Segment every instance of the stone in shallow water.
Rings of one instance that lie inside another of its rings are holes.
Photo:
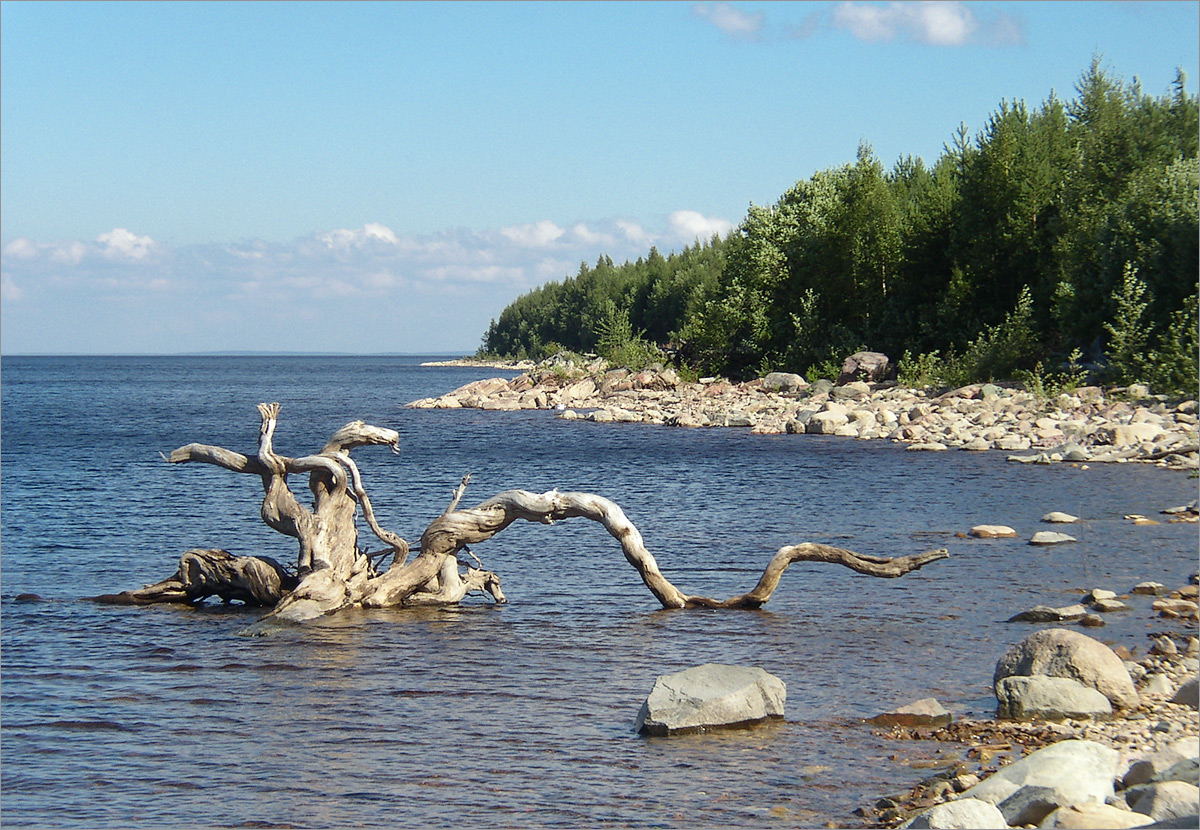
[[[890,725],[912,727],[935,726],[946,726],[952,721],[952,715],[935,698],[925,698],[871,718],[868,722],[879,725]]]
[[[1067,534],[1050,531],[1039,531],[1031,538],[1029,544],[1034,545],[1053,545],[1078,541],[1075,538]]]
[[[977,525],[968,532],[968,536],[975,538],[1015,538],[1017,535],[1016,531],[1011,527],[999,525]]]
[[[1053,511],[1044,515],[1041,519],[1042,522],[1049,523],[1075,523],[1079,521],[1078,517],[1064,512],[1057,511]]]
[[[768,719],[783,717],[786,689],[783,681],[759,668],[709,663],[674,674],[659,676],[635,723],[637,731],[653,735],[664,735],[698,731],[712,727],[744,726]]]

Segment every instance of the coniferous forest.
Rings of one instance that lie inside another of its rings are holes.
[[[1200,108],[1180,70],[1169,92],[1156,97],[1102,69],[1098,57],[1081,76],[1068,102],[1051,95],[1038,107],[1002,101],[975,137],[961,126],[932,165],[908,156],[886,171],[867,144],[859,147],[854,162],[800,180],[770,207],[751,206],[737,230],[664,257],[654,248],[637,261],[616,265],[607,256],[560,282],[550,282],[514,300],[488,328],[480,352],[535,360],[561,350],[595,352],[625,365],[669,359],[689,371],[743,379],[770,371],[794,371],[808,378],[833,376],[845,356],[862,349],[881,351],[899,361],[902,382],[953,385],[989,380],[1085,379],[1116,384],[1147,383],[1156,391],[1196,394]]]

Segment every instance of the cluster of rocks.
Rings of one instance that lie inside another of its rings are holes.
[[[882,827],[943,828],[1041,827],[1046,828],[1196,827],[1200,821],[1200,726],[1198,684],[1200,680],[1200,642],[1192,635],[1181,649],[1171,637],[1159,637],[1147,658],[1137,662],[1098,641],[1066,628],[1039,631],[1008,650],[998,661],[992,684],[997,698],[997,720],[955,720],[931,698],[877,717],[872,722],[892,726],[889,737],[969,743],[967,757],[924,781],[909,792],[855,811]]]
[[[556,409],[564,419],[693,427],[742,427],[758,434],[815,434],[904,442],[911,450],[996,450],[1012,453],[1011,460],[1035,463],[1147,461],[1178,469],[1200,469],[1196,400],[1172,400],[1139,386],[1106,390],[1089,386],[1046,400],[1025,391],[998,384],[977,384],[939,393],[905,388],[890,380],[854,379],[880,377],[870,365],[844,373],[837,384],[822,379],[810,384],[797,374],[775,372],[749,382],[735,383],[716,377],[685,383],[674,369],[656,364],[641,372],[609,367],[600,359],[578,364],[561,358],[528,367],[517,377],[479,380],[443,395],[410,403],[415,408]]]
[[[1134,596],[1144,603],[1148,602],[1150,610],[1162,618],[1177,619],[1194,622],[1200,619],[1200,586],[1194,583],[1169,591],[1161,583],[1148,581],[1137,584],[1127,594],[1121,595],[1107,589],[1093,589],[1084,593],[1081,602],[1063,606],[1036,605],[1009,618],[1007,622],[1074,622],[1087,627],[1099,627],[1105,624],[1104,615],[1117,612],[1127,612],[1134,608]]]

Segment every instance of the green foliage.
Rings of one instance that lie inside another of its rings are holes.
[[[1200,339],[1197,303],[1197,293],[1185,300],[1182,308],[1172,313],[1159,350],[1154,353],[1153,371],[1148,379],[1154,388],[1162,392],[1182,394],[1196,399],[1200,388],[1200,372],[1197,367],[1200,356]]]
[[[1149,304],[1144,283],[1137,277],[1137,269],[1127,264],[1125,268],[1122,284],[1113,294],[1115,309],[1113,319],[1103,325],[1110,338],[1105,352],[1110,378],[1117,383],[1126,384],[1145,381],[1148,377],[1151,365],[1149,349],[1151,328],[1145,321],[1145,313]]]
[[[628,309],[618,308],[610,299],[606,304],[604,317],[597,326],[598,337],[596,346],[598,354],[614,366],[625,367],[636,371],[641,370],[656,362],[661,362],[663,358],[661,350],[644,339],[641,333],[635,333],[630,322]]]
[[[1065,371],[1053,373],[1045,370],[1042,361],[1038,361],[1032,370],[1018,370],[1015,374],[1015,379],[1021,381],[1027,390],[1040,400],[1050,400],[1064,393],[1069,393],[1086,383],[1087,373],[1080,363],[1082,352],[1076,349],[1069,355]]]
[[[898,382],[903,386],[914,389],[923,389],[936,388],[951,385],[947,379],[956,374],[955,370],[942,359],[940,351],[935,351],[914,356],[910,351],[906,351],[898,364]]]
[[[823,379],[832,381],[836,381],[841,372],[841,363],[832,359],[827,359],[818,363],[809,366],[802,375],[807,382],[811,383],[816,380]]]
[[[987,328],[967,346],[966,350],[957,363],[965,381],[988,381],[1015,377],[1014,373],[1023,368],[1027,368],[1036,361],[1038,347],[1032,326],[1033,310],[1031,290],[1027,286],[1022,288],[1014,310],[1006,316],[1002,323]]]
[[[963,124],[933,164],[905,156],[887,171],[864,142],[852,163],[816,172],[787,190],[773,206],[751,206],[736,233],[665,256],[654,249],[636,262],[616,265],[606,256],[563,281],[546,284],[512,302],[489,327],[482,349],[499,355],[536,357],[558,348],[605,352],[631,364],[654,358],[658,346],[697,372],[745,379],[771,369],[825,376],[861,343],[889,354],[902,354],[901,379],[914,385],[959,385],[975,381],[1019,378],[1045,393],[1074,383],[1075,370],[1048,371],[1055,358],[1076,349],[1092,363],[1106,357],[1114,379],[1182,391],[1196,388],[1196,298],[1200,258],[1200,106],[1179,72],[1169,94],[1155,97],[1109,73],[1096,58],[1081,75],[1070,101],[1051,95],[1039,105],[1003,101],[974,137]]]

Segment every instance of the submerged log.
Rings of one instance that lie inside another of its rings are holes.
[[[620,545],[625,557],[663,608],[756,609],[767,603],[790,563],[821,562],[841,565],[868,576],[895,578],[949,555],[945,549],[898,557],[871,556],[813,542],[782,547],[769,562],[757,585],[750,592],[722,600],[686,594],[664,577],[642,536],[617,503],[593,493],[576,492],[507,490],[472,508],[457,508],[471,476],[464,476],[443,513],[428,525],[410,562],[408,542],[379,525],[350,450],[365,445],[385,445],[398,453],[399,433],[355,421],[339,429],[320,452],[296,459],[278,455],[272,446],[280,405],[259,404],[261,422],[258,451],[252,456],[209,445],[189,444],[163,457],[172,463],[202,462],[261,477],[264,491],[261,516],[268,526],[299,541],[295,575],[266,557],[236,557],[223,550],[191,550],[182,555],[177,573],[156,584],[95,599],[112,603],[199,602],[210,595],[271,608],[267,618],[301,621],[352,606],[372,608],[455,604],[471,593],[490,595],[497,603],[505,602],[498,575],[484,568],[469,546],[486,541],[517,520],[549,524],[577,516],[601,523]],[[359,547],[357,520],[359,507],[370,532],[388,547],[373,554]],[[312,506],[303,506],[288,486],[288,476],[307,473]],[[380,573],[375,561],[390,555],[390,566]],[[479,568],[459,559],[460,552],[468,554]]]

